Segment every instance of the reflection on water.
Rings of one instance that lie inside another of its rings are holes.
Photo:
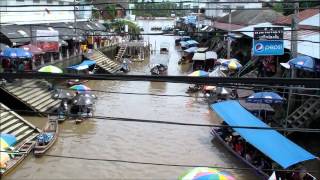
[[[67,121],[60,125],[59,139],[48,153],[56,155],[76,156],[92,158],[111,159],[160,163],[204,165],[208,166],[243,167],[243,165],[218,143],[211,144],[210,128],[202,127],[192,127],[145,123],[121,122],[99,119],[91,119],[80,124],[75,124],[71,121]],[[75,179],[175,179],[191,168],[143,165],[98,161],[89,161],[49,157],[35,158],[30,155],[27,160],[5,179],[60,179],[64,178]],[[95,115],[100,116],[135,118],[190,123],[217,123],[216,118],[202,98],[137,95],[132,95],[109,93],[97,93],[98,98]],[[153,82],[90,81],[86,84],[93,89],[108,91],[165,94],[179,94],[184,95],[188,85],[171,83]],[[145,36],[146,41],[153,43],[153,47],[159,47],[160,42],[168,42],[170,46],[170,57],[168,75],[184,75],[188,74],[189,67],[181,68],[177,63],[181,54],[174,49],[174,36]],[[132,70],[131,74],[148,74],[149,60],[130,64]],[[174,21],[140,21],[147,33],[153,25],[161,26],[172,24]],[[253,173],[246,171],[228,170],[240,179],[258,179]],[[27,117],[39,127],[43,126],[46,118]]]

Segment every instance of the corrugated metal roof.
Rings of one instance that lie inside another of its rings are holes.
[[[213,27],[217,29],[226,30],[226,31],[229,30],[229,25],[228,23],[214,22],[213,25]],[[245,27],[240,25],[234,24],[230,24],[230,25],[231,30],[235,30]]]
[[[302,11],[298,13],[298,17],[299,21],[302,21],[319,13],[320,11],[319,9],[308,9],[303,11]],[[282,17],[279,18],[275,21],[274,22],[275,24],[290,25],[292,22],[292,14],[284,17]]]
[[[320,27],[320,15],[319,13],[315,15],[304,20],[299,23],[299,25],[304,25],[313,26]]]

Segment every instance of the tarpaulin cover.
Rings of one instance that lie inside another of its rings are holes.
[[[316,157],[274,130],[256,129],[236,128],[232,128],[237,132],[248,142],[274,161],[276,162],[284,168],[288,168],[288,167],[300,162],[316,158]],[[260,120],[242,107],[239,102],[231,100],[213,104],[210,106],[212,110],[216,112],[228,125],[233,126],[266,127],[264,128],[269,128],[269,126]]]

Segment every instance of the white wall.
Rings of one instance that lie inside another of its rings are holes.
[[[241,2],[242,0],[219,0],[217,1],[222,3],[220,3],[207,3],[205,7],[209,9],[206,9],[205,14],[206,17],[220,17],[224,16],[228,14],[227,10],[220,10],[221,9],[230,8],[236,8],[243,7],[244,9],[249,8],[262,8],[262,3],[223,3],[224,2],[229,2],[227,1],[235,2],[233,1]],[[257,0],[243,0],[243,1],[247,2],[248,1],[257,2]],[[212,0],[207,0],[207,2],[212,2]],[[216,9],[220,9],[219,10],[214,10]],[[234,11],[236,10],[231,10]],[[213,9],[210,9],[211,8]]]
[[[60,6],[52,7],[46,6],[48,1],[44,0],[40,0],[40,3],[33,2],[33,0],[24,0],[23,2],[14,0],[0,0],[1,5],[9,5],[7,6],[14,5],[44,5],[40,6],[16,7],[0,7],[0,23],[17,24],[35,24],[40,23],[61,22],[74,22],[74,6]],[[86,17],[88,20],[88,16],[91,17],[91,12],[83,13],[78,12],[78,14],[82,16],[80,19]],[[73,0],[60,0],[64,5],[69,4],[73,4]],[[58,5],[60,1],[56,0],[53,0],[53,5]],[[31,12],[5,12],[7,11],[33,11]],[[55,10],[67,10],[65,11],[53,11]],[[46,9],[48,9],[50,13],[46,12]]]

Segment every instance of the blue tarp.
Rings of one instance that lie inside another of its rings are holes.
[[[84,60],[83,62],[77,65],[72,66],[68,67],[68,69],[81,70],[88,69],[89,67],[90,66],[96,64],[96,62],[91,60]]]
[[[274,161],[276,162],[284,168],[288,168],[288,167],[300,162],[308,160],[315,159],[316,157],[302,148],[291,141],[276,131],[274,130],[254,129],[236,128],[232,128],[237,132],[248,142]],[[225,101],[223,102],[217,103],[210,105],[211,109],[215,111],[225,122],[231,126],[240,126],[261,127],[265,127],[269,128],[269,126],[263,122],[246,110],[236,101]]]

